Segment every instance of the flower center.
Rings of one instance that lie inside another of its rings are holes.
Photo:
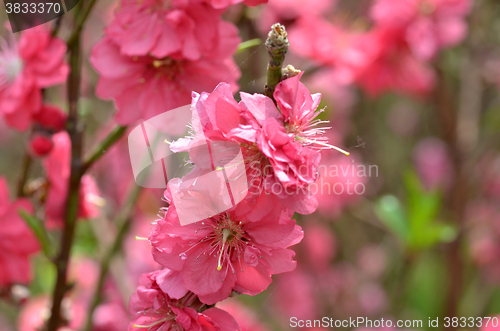
[[[17,48],[17,44],[12,40],[11,44],[7,43],[4,39],[0,37],[0,89],[4,88],[12,83],[23,69],[23,62],[20,56]]]
[[[221,271],[225,263],[235,272],[234,268],[230,262],[234,252],[238,260],[242,257],[246,245],[248,245],[250,240],[242,228],[241,222],[237,223],[233,222],[228,214],[223,214],[212,217],[213,222],[209,224],[205,221],[201,222],[201,227],[194,231],[196,233],[201,230],[212,229],[211,233],[197,242],[189,242],[190,246],[186,251],[180,253],[179,257],[184,260],[188,258],[187,253],[202,243],[211,243],[208,247],[196,257],[197,259],[201,255],[206,255],[218,258],[217,265],[217,270]]]
[[[229,216],[227,213],[225,216],[221,216],[215,227],[214,225],[215,231],[214,241],[211,246],[216,252],[218,249],[218,262],[217,269],[218,271],[222,270],[224,262],[230,262],[233,252],[235,252],[238,259],[241,257],[244,250],[244,246],[249,242],[241,226],[241,223],[236,224],[235,222],[231,221]],[[232,269],[231,263],[229,264]]]
[[[173,59],[168,57],[162,59],[158,59],[154,58],[150,65],[150,68],[153,69],[157,78],[164,77],[170,80],[172,80],[179,75],[183,73],[182,61]]]

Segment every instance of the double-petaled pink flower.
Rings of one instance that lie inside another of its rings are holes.
[[[290,211],[278,209],[271,199],[266,203],[260,203],[258,209],[246,200],[226,212],[198,222],[181,226],[174,204],[169,207],[164,218],[158,221],[149,238],[153,247],[152,253],[155,260],[172,271],[168,275],[164,275],[159,283],[160,287],[172,297],[177,298],[190,291],[198,295],[201,301],[207,304],[212,304],[225,299],[234,291],[255,295],[265,290],[271,282],[271,275],[290,271],[295,268],[296,262],[292,259],[295,253],[287,248],[301,241],[303,234],[301,229],[290,216]]]
[[[39,250],[39,245],[37,240],[22,218],[19,212],[22,210],[28,213],[33,213],[33,208],[28,199],[18,199],[12,203],[10,200],[9,191],[7,183],[4,178],[0,178],[0,281],[0,287],[16,283],[28,283],[31,279],[30,256]]]
[[[3,115],[8,125],[18,130],[25,131],[30,125],[33,117],[42,112],[42,96],[41,89],[62,83],[66,80],[69,69],[64,60],[66,49],[65,43],[60,39],[51,37],[50,32],[42,26],[23,31],[17,42],[13,37],[8,41],[0,38],[0,111]]]
[[[321,158],[320,149],[339,149],[328,144],[324,132],[326,128],[322,128],[323,121],[316,119],[319,113],[320,94],[311,95],[309,91],[300,81],[301,74],[283,81],[277,86],[274,95],[277,105],[267,96],[260,94],[249,94],[241,92],[241,102],[237,103],[234,99],[229,86],[221,82],[212,93],[193,94],[192,107],[196,121],[194,127],[196,134],[191,144],[186,138],[171,145],[176,150],[189,150],[191,145],[199,143],[199,136],[212,141],[231,141],[240,145],[247,170],[248,184],[252,195],[274,194],[285,207],[303,214],[313,213],[318,203],[307,187],[317,179],[317,167]]]
[[[135,293],[131,297],[129,307],[130,312],[133,316],[133,319],[129,326],[129,330],[171,331],[236,331],[240,330],[239,326],[232,316],[220,309],[214,307],[199,312],[192,307],[199,303],[195,294],[190,292],[180,299],[173,299],[167,294],[162,291],[158,283],[160,275],[163,271],[156,271],[156,272],[145,274],[141,277],[140,285]]]
[[[173,1],[166,5],[163,1],[149,0],[142,2],[123,0],[115,18],[106,31],[106,35],[94,48],[91,55],[91,62],[101,75],[97,88],[97,94],[102,98],[113,99],[118,110],[116,121],[121,124],[129,124],[142,118],[147,119],[169,110],[190,103],[192,91],[212,90],[219,82],[224,81],[236,88],[240,73],[232,58],[240,41],[236,27],[230,23],[220,19],[222,10],[215,9],[206,3],[183,1]]]

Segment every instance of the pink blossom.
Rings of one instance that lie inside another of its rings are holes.
[[[33,213],[33,208],[28,199],[18,199],[12,203],[10,200],[8,186],[6,180],[0,176],[0,279],[0,287],[15,283],[28,283],[31,279],[30,256],[39,251],[39,246],[37,240],[22,218],[18,213],[22,210],[28,213]]]
[[[118,110],[116,121],[121,124],[129,124],[142,118],[147,119],[171,109],[188,104],[191,99],[191,91],[212,90],[220,81],[226,81],[236,89],[240,73],[231,57],[240,42],[235,26],[218,18],[220,12],[204,4],[186,4],[178,9],[161,7],[156,0],[148,0],[139,5],[125,0],[115,20],[107,30],[107,35],[92,49],[91,62],[101,76],[96,91],[99,96],[106,99],[113,99]],[[175,6],[183,4],[183,1],[173,1]]]
[[[307,57],[323,65],[332,64],[344,53],[349,50],[357,34],[342,26],[326,20],[318,14],[311,16],[302,16],[289,30],[290,46],[294,52],[302,56]],[[307,44],[310,47],[303,47]]]
[[[396,91],[406,93],[417,96],[422,96],[429,92],[435,85],[435,74],[429,64],[415,56],[411,51],[398,30],[385,28],[377,28],[365,35],[363,43],[370,60],[352,68],[354,80],[372,96],[376,96],[388,91]]]
[[[213,8],[206,4],[180,0],[174,0],[168,6],[158,0],[148,0],[139,2],[135,0],[122,0],[115,13],[115,18],[106,30],[107,35],[120,49],[120,53],[126,56],[144,56],[149,54],[159,59],[169,56],[177,59],[198,60],[204,55],[213,52],[220,42],[219,37],[218,25],[222,11]]]
[[[368,32],[353,30],[342,25],[330,22],[319,16],[303,16],[290,30],[289,37],[292,50],[296,53],[304,57],[308,58],[321,65],[334,69],[332,73],[335,81],[342,84],[352,84],[355,80],[359,71],[368,66],[373,60],[374,53],[372,43]]]
[[[148,0],[144,1],[130,0],[122,0],[119,6],[115,11],[115,17],[106,30],[106,34],[119,46],[121,54],[128,56],[139,56],[150,55],[159,59],[167,57],[180,58],[188,60],[198,60],[202,57],[216,52],[225,41],[221,39],[221,29],[228,29],[230,24],[220,25],[220,17],[224,9],[233,4],[241,2],[254,6],[261,3],[267,2],[267,0],[196,0],[192,1],[180,0],[174,0],[166,4],[160,0]]]
[[[45,213],[48,227],[59,227],[63,225],[66,202],[70,173],[70,164],[71,144],[69,136],[65,130],[53,136],[54,147],[48,156],[42,162],[49,184],[49,189],[47,195],[45,206]],[[99,193],[96,185],[93,179],[88,174],[82,177],[80,192],[79,218],[89,218],[97,216],[99,211],[94,202],[96,201]]]
[[[404,0],[395,2],[390,0],[377,0],[371,10],[371,16],[378,25],[398,29],[402,29],[410,48],[414,55],[421,59],[428,60],[433,58],[441,48],[453,46],[461,42],[466,36],[467,28],[465,17],[471,10],[472,0]]]
[[[290,35],[291,45],[296,52],[320,63],[334,68],[340,82],[346,83],[356,83],[372,96],[376,96],[388,91],[396,91],[421,96],[428,92],[434,86],[435,80],[434,73],[428,63],[414,55],[409,47],[402,30],[387,26],[376,26],[369,31],[365,32],[350,30],[338,25],[333,24],[318,17],[309,17],[300,19],[296,28],[291,30]]]
[[[197,304],[197,297],[192,293],[188,293],[184,297],[177,300],[172,298],[167,294],[162,291],[158,283],[161,271],[157,271],[149,274],[144,274],[141,278],[140,285],[135,293],[131,296],[129,305],[130,313],[134,316],[132,321],[129,326],[129,330],[133,330],[146,329],[152,331],[184,330],[189,331],[210,331],[214,330],[227,331],[236,331],[240,329],[233,317],[223,310],[216,308],[212,308],[205,310],[200,313],[190,306]]]
[[[199,120],[199,128],[195,125],[197,136],[193,141],[198,141],[203,130],[203,139],[214,141],[230,141],[239,143],[247,169],[248,183],[253,194],[269,193],[275,195],[285,207],[304,214],[312,213],[317,208],[317,202],[313,195],[308,192],[308,186],[316,180],[321,149],[339,149],[328,144],[324,131],[320,126],[324,122],[315,118],[323,111],[317,109],[320,101],[321,94],[311,95],[309,91],[300,81],[301,74],[283,81],[277,86],[274,96],[280,111],[271,99],[261,94],[249,94],[241,92],[242,101],[238,104],[233,98],[229,85],[222,83],[211,93],[193,94],[192,108]],[[191,143],[187,140],[183,140],[173,145],[176,150],[188,150]]]
[[[301,241],[303,235],[301,229],[290,216],[290,212],[281,210],[272,203],[262,204],[257,209],[245,199],[231,210],[202,221],[182,226],[179,222],[175,205],[170,205],[164,218],[158,221],[149,238],[153,247],[152,252],[154,260],[173,271],[169,274],[164,276],[165,280],[159,282],[160,287],[173,298],[180,297],[179,289],[184,288],[197,294],[202,302],[212,304],[225,299],[234,291],[255,295],[265,290],[271,282],[271,275],[290,271],[295,268],[296,262],[292,259],[295,253],[286,248]]]
[[[267,34],[272,24],[279,22],[286,24],[287,22],[291,22],[301,17],[309,17],[321,15],[323,13],[327,12],[335,7],[337,0],[315,0],[311,1],[305,0],[270,0],[266,6],[265,5],[258,19],[258,27],[261,32]]]
[[[41,111],[42,103],[41,89],[62,83],[66,80],[69,69],[64,60],[66,45],[61,39],[50,37],[50,32],[42,26],[39,26],[22,32],[18,42],[12,36],[10,43],[0,38],[0,108],[8,125],[18,130],[25,131],[29,126],[33,116]]]

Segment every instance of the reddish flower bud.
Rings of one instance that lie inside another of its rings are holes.
[[[66,122],[67,116],[61,109],[55,106],[45,104],[47,105],[43,105],[39,112],[33,115],[33,120],[44,128],[52,130],[55,132],[61,131],[64,127]]]
[[[45,134],[39,133],[35,133],[32,138],[30,142],[30,148],[32,152],[35,156],[40,157],[47,155],[52,149],[53,147],[53,142],[51,136],[49,136]]]

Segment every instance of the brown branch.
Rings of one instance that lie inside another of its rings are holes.
[[[70,255],[74,237],[78,213],[80,184],[83,173],[82,153],[83,135],[81,123],[79,123],[78,102],[80,91],[81,55],[81,46],[80,33],[76,41],[69,49],[69,64],[71,69],[68,81],[68,86],[67,90],[69,107],[69,113],[67,123],[67,130],[69,134],[71,142],[71,169],[68,187],[68,193],[66,205],[65,220],[61,241],[59,254],[56,256],[55,262],[57,273],[56,283],[53,291],[51,315],[47,327],[47,331],[57,331],[60,326],[64,323],[61,313],[61,304],[68,289],[67,278],[67,273]],[[80,9],[80,4],[75,10],[75,16],[78,16]]]
[[[19,179],[17,187],[17,196],[20,197],[24,197],[25,193],[24,188],[29,176],[29,171],[30,171],[33,160],[28,150],[26,150],[23,160],[21,177]]]
[[[448,265],[448,276],[449,284],[448,293],[446,301],[446,316],[450,317],[457,317],[457,312],[458,302],[461,296],[463,284],[463,272],[464,264],[461,255],[460,248],[463,236],[462,233],[465,216],[465,210],[467,199],[467,190],[468,184],[464,176],[463,166],[464,160],[459,143],[457,127],[458,123],[458,117],[457,106],[453,100],[450,92],[444,79],[443,73],[439,73],[440,78],[436,92],[435,98],[436,102],[436,108],[438,115],[444,140],[447,144],[451,156],[454,173],[453,176],[453,185],[447,198],[446,203],[451,212],[459,231],[457,238],[451,243],[447,245],[446,250]]]

